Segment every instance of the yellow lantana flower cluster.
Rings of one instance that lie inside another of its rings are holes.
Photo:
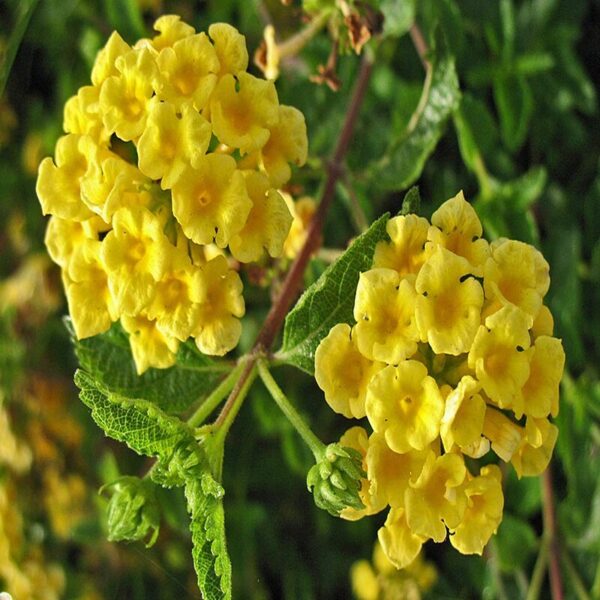
[[[370,434],[362,427],[353,427],[344,434],[339,444],[359,450],[367,476],[359,493],[365,509],[342,511],[344,518],[355,519],[391,508],[378,537],[388,558],[400,569],[412,561],[427,539],[442,542],[450,531],[450,543],[464,554],[480,553],[501,522],[504,503],[499,466],[488,464],[472,475],[464,458],[480,459],[491,449],[502,461],[511,462],[519,476],[540,474],[547,467],[557,436],[557,428],[547,418],[558,414],[559,387],[565,359],[561,341],[553,336],[553,319],[543,300],[549,286],[549,267],[540,252],[528,244],[503,238],[491,243],[483,239],[481,222],[461,192],[437,209],[430,221],[412,214],[389,219],[386,229],[390,239],[376,246],[372,269],[360,275],[354,306],[355,325],[339,324],[334,326],[315,352],[315,377],[332,409],[348,418],[367,418],[372,430]]]
[[[274,83],[247,74],[248,54],[244,36],[227,23],[214,24],[200,34],[173,14],[158,18],[155,37],[138,41],[132,48],[115,31],[97,57],[91,75],[91,85],[84,86],[64,105],[64,136],[57,141],[54,160],[45,157],[39,168],[37,191],[44,214],[51,214],[45,241],[51,256],[61,269],[74,328],[78,339],[100,334],[119,318],[129,336],[137,371],[173,365],[179,344],[191,337],[203,353],[221,356],[238,344],[244,307],[241,280],[223,255],[208,254],[207,247],[227,248],[238,262],[257,261],[265,251],[272,257],[280,257],[293,218],[278,190],[291,176],[290,163],[301,165],[306,161],[307,141],[304,117],[296,108],[280,105]]]

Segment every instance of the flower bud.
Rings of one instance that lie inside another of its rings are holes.
[[[307,478],[307,488],[313,492],[315,503],[318,507],[327,511],[334,516],[338,516],[341,511],[346,508],[360,509],[364,507],[358,495],[361,485],[361,481],[367,475],[362,468],[362,457],[358,451],[348,447],[343,447],[336,442],[326,447],[323,457],[310,469]]]
[[[109,502],[107,513],[108,541],[138,540],[142,539],[152,532],[151,537],[145,546],[149,547],[154,544],[158,536],[160,523],[160,515],[158,503],[152,482],[132,476],[123,476],[100,489],[111,488],[112,496]]]

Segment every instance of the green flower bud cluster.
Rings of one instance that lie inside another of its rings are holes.
[[[353,448],[344,447],[337,443],[332,443],[325,448],[322,458],[309,470],[307,477],[307,487],[313,494],[316,505],[334,516],[338,516],[342,510],[349,507],[357,509],[365,508],[358,496],[362,480],[366,475],[362,467],[362,458],[359,452]]]
[[[101,493],[105,489],[110,489],[112,493],[107,509],[108,541],[131,541],[143,539],[151,532],[151,537],[145,546],[150,547],[155,543],[158,536],[160,524],[160,512],[154,486],[150,481],[131,476],[123,476],[100,489]]]

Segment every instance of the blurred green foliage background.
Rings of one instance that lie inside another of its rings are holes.
[[[366,44],[375,54],[375,66],[348,155],[348,170],[325,226],[324,247],[339,250],[360,231],[364,215],[369,222],[386,211],[398,212],[404,190],[415,181],[420,187],[425,217],[461,188],[478,209],[489,240],[504,235],[538,245],[551,265],[549,301],[567,357],[558,422],[560,434],[552,466],[553,496],[557,506],[559,556],[566,598],[600,598],[600,362],[600,127],[597,92],[600,75],[600,2],[596,0],[374,0],[370,4],[387,16],[382,33]],[[130,43],[149,34],[156,16],[174,12],[201,31],[213,22],[228,21],[245,34],[251,54],[260,44],[267,18],[283,40],[303,27],[301,3],[173,0],[4,0],[0,5],[0,111],[0,557],[15,568],[0,566],[0,588],[13,592],[15,598],[199,598],[191,562],[185,506],[178,494],[160,491],[165,523],[154,548],[105,542],[104,500],[96,490],[120,474],[142,474],[148,466],[123,446],[107,441],[79,402],[71,378],[77,365],[61,317],[67,312],[57,271],[43,252],[44,222],[35,193],[36,169],[41,158],[51,154],[61,132],[63,103],[88,79],[96,53],[114,28]],[[233,566],[235,598],[268,599],[351,598],[350,567],[356,560],[370,557],[381,516],[349,524],[316,509],[304,483],[312,458],[261,386],[255,386],[227,440],[224,475],[228,541]],[[460,556],[448,544],[426,546],[426,557],[437,566],[437,584],[424,595],[434,598],[515,598],[527,596],[540,554],[545,553],[542,496],[538,479],[518,481],[507,471],[505,518],[485,558]],[[310,145],[310,163],[296,176],[292,192],[318,197],[326,163],[339,133],[361,58],[347,48],[337,60],[338,92],[309,80],[328,59],[332,43],[326,29],[309,42],[299,55],[283,63],[277,85],[281,103],[296,105],[306,115]],[[285,367],[286,390],[323,440],[337,440],[346,425],[327,406],[315,383],[302,373]],[[426,73],[407,30],[415,20],[432,53],[435,93],[455,95],[447,114],[410,122],[422,93]],[[241,350],[249,348],[269,306],[269,288],[255,284],[256,272],[244,274],[247,309]],[[327,263],[316,256],[306,275],[309,284]],[[550,597],[549,583],[543,580],[537,597]]]

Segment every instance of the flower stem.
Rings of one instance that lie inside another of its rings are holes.
[[[538,600],[540,597],[542,587],[547,570],[549,554],[549,541],[548,537],[544,535],[541,540],[541,544],[531,578],[529,588],[526,596],[526,600]]]
[[[187,423],[190,427],[196,427],[202,424],[210,414],[230,391],[234,386],[237,379],[238,379],[243,368],[243,362],[239,362],[221,382],[202,403],[196,410],[188,420]]]
[[[549,544],[549,569],[551,593],[552,600],[563,600],[564,596],[563,591],[562,576],[560,568],[559,558],[560,550],[556,533],[556,518],[551,470],[549,465],[541,478],[542,485],[544,534],[548,536]]]
[[[265,386],[286,417],[295,428],[312,452],[317,461],[322,457],[325,446],[313,432],[280,388],[269,371],[265,360],[262,359],[257,362],[259,374]]]

